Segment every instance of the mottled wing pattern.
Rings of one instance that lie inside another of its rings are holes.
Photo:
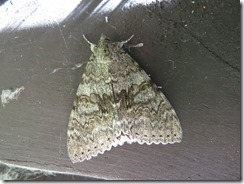
[[[144,70],[142,70],[134,60],[127,54],[124,51],[119,43],[114,43],[109,47],[110,53],[121,53],[117,55],[111,55],[111,60],[115,61],[109,65],[109,72],[112,76],[113,90],[116,97],[116,101],[120,103],[120,107],[119,111],[124,127],[124,133],[130,136],[132,142],[136,141],[141,144],[145,143],[150,144],[154,143],[157,144],[161,143],[163,144],[180,142],[182,138],[182,129],[178,118],[170,103],[163,94],[151,80]]]
[[[113,145],[121,144],[117,138],[121,133],[121,126],[118,122],[118,118],[116,110],[114,107],[113,94],[111,86],[110,79],[108,72],[108,69],[104,63],[99,62],[100,56],[104,54],[102,50],[99,50],[93,47],[93,53],[86,67],[86,70],[82,76],[82,79],[77,91],[76,98],[74,102],[69,121],[67,135],[68,133],[68,150],[69,156],[72,162],[80,162],[84,160],[87,160],[94,156],[97,156],[98,153],[102,153],[106,150],[110,150]]]
[[[122,48],[123,44],[130,40],[122,42],[113,43],[102,35],[97,45],[91,43],[87,40],[91,47],[93,53],[87,65],[80,84],[78,88],[72,111],[70,116],[68,128],[68,151],[70,159],[74,162],[81,162],[107,150],[110,150],[112,146],[122,145],[125,142],[137,142],[141,144],[145,143],[149,144],[153,143],[157,144],[161,143],[163,144],[180,142],[182,137],[182,131],[179,120],[173,108],[162,92],[158,89],[156,85],[152,83],[148,75],[138,65]]]

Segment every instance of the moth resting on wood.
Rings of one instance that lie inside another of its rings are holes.
[[[97,45],[90,42],[84,37],[91,47],[92,54],[84,72],[76,94],[68,125],[67,138],[68,153],[72,163],[84,161],[103,153],[107,150],[110,150],[112,146],[122,145],[126,142],[130,143],[137,142],[141,144],[145,143],[149,145],[153,143],[157,144],[161,143],[164,144],[180,142],[182,138],[182,129],[178,118],[175,111],[165,96],[150,79],[146,72],[140,68],[138,65],[121,47],[131,39],[120,42],[112,42],[102,34]]]

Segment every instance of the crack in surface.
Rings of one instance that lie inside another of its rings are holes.
[[[229,66],[233,69],[238,70],[236,71],[240,71],[240,69],[238,67],[231,64],[227,61],[225,60],[219,55],[212,50],[199,38],[197,36],[184,26],[180,24],[181,28],[182,27],[195,39],[206,49],[217,58],[221,61]]]
[[[173,23],[174,24],[178,25],[182,28],[192,37],[197,41],[206,49],[213,55],[222,62],[226,64],[233,69],[239,72],[240,72],[240,68],[231,64],[227,61],[223,59],[223,58],[208,47],[198,36],[185,27],[183,22],[176,21],[170,18],[166,18],[164,17],[160,14],[152,10],[151,8],[147,7],[148,10],[152,13],[159,17],[162,22],[165,20]]]

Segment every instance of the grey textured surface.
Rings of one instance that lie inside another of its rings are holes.
[[[7,89],[24,86],[25,90],[21,94],[16,101],[12,101],[4,107],[0,106],[0,162],[47,170],[53,172],[62,172],[72,174],[79,174],[84,177],[111,179],[197,180],[240,180],[240,125],[241,119],[240,108],[241,104],[240,85],[240,2],[224,0],[208,1],[194,1],[184,0],[167,3],[158,3],[145,6],[139,6],[124,10],[122,2],[115,10],[108,14],[92,14],[93,10],[98,6],[98,2],[85,0],[59,25],[32,28],[24,30],[12,29],[6,29],[0,32],[0,91]],[[91,53],[81,34],[84,34],[93,42],[97,42],[102,32],[115,41],[123,40],[135,34],[132,44],[143,42],[144,46],[140,48],[132,48],[129,53],[150,76],[158,86],[162,86],[162,90],[178,114],[184,134],[181,144],[167,145],[150,145],[128,144],[114,149],[88,161],[74,164],[69,160],[67,152],[66,136],[68,120],[76,90],[79,84],[84,67]],[[105,21],[104,16],[109,16],[109,23]],[[80,69],[74,65],[84,63]]]

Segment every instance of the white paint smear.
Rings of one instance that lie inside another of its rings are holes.
[[[13,90],[5,89],[7,90],[2,90],[1,96],[1,100],[3,107],[5,107],[5,103],[6,104],[13,100],[17,100],[22,91],[25,89],[23,85],[22,87],[18,88],[17,88]]]

